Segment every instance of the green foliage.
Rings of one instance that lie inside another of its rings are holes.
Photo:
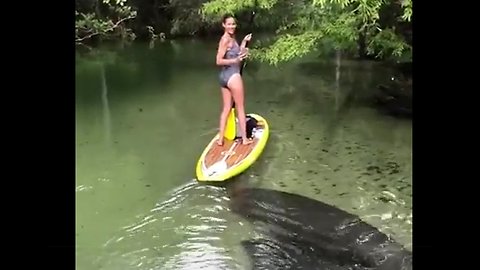
[[[173,13],[172,16],[170,32],[173,35],[195,35],[202,27],[208,27],[208,23],[204,22],[202,17],[199,11],[202,5],[207,0],[169,0],[169,7]]]
[[[254,0],[246,0],[242,1],[232,0],[218,0],[209,2],[203,4],[201,11],[205,19],[215,20],[219,20],[221,16],[227,13],[234,13],[240,10],[253,7],[254,3]]]
[[[99,36],[103,38],[109,38],[113,36],[119,36],[123,39],[134,39],[135,37],[131,29],[124,26],[123,22],[127,20],[135,18],[137,14],[132,8],[131,6],[127,5],[127,0],[98,0],[97,4],[106,7],[106,14],[99,14],[98,10],[97,12],[84,13],[76,11],[76,26],[75,30],[77,43],[81,43],[95,36]]]
[[[95,37],[102,39],[135,39],[134,31],[149,39],[164,38],[169,31],[171,37],[188,35],[193,36],[216,32],[220,29],[220,17],[227,13],[231,13],[237,16],[240,30],[246,31],[247,14],[254,10],[257,14],[252,26],[256,34],[265,31],[275,34],[275,41],[262,44],[262,48],[252,50],[252,57],[274,64],[300,57],[314,51],[318,53],[330,53],[336,50],[342,50],[348,54],[369,55],[380,58],[401,57],[411,58],[412,47],[406,41],[411,42],[412,0],[245,0],[241,1],[235,0],[76,0],[76,42],[81,43]],[[258,47],[260,41],[255,39],[252,45]],[[138,19],[136,9],[139,13]]]
[[[77,13],[76,30],[77,39],[82,32],[90,33],[88,32],[96,32],[101,34],[105,33],[107,29],[111,28],[113,26],[113,22],[110,20],[106,21],[104,20],[98,19],[94,13],[89,13],[85,14],[81,13]]]
[[[367,53],[379,58],[400,57],[405,53],[409,53],[411,48],[397,32],[387,28],[383,29],[379,22],[381,8],[392,8],[399,4],[397,0],[301,0],[297,1],[267,0],[258,0],[256,8],[254,0],[237,1],[233,0],[212,0],[202,6],[202,13],[206,19],[217,19],[226,12],[235,13],[253,9],[259,10],[274,21],[279,24],[276,32],[278,36],[276,42],[267,47],[253,51],[253,57],[274,64],[293,59],[305,55],[309,52],[321,48],[325,49],[328,45],[330,50],[344,50],[354,53],[358,52],[362,35],[365,40]],[[399,16],[398,21],[410,21],[412,14],[412,0],[402,0],[403,15]]]
[[[386,55],[390,55],[396,57],[402,57],[404,53],[410,53],[410,47],[406,43],[402,41],[398,35],[396,35],[392,29],[384,29],[374,36],[373,37],[368,45],[367,51],[372,54],[375,52],[378,52],[378,57],[383,57]]]
[[[413,13],[412,8],[412,0],[402,0],[401,5],[404,9],[404,13],[401,18],[405,21],[411,22],[411,17]]]
[[[201,11],[204,16],[204,19],[209,20],[214,20],[219,21],[220,17],[227,13],[235,13],[246,9],[250,9],[256,7],[262,9],[268,9],[272,8],[276,3],[277,5],[278,0],[224,0],[215,0],[203,4]]]
[[[355,1],[356,0],[313,0],[313,5],[320,6],[321,8],[325,8],[328,4],[337,4],[341,6],[343,8],[347,7],[347,6]]]
[[[318,27],[325,37],[332,40],[334,49],[342,49],[347,48],[350,44],[355,43],[358,35],[358,31],[356,26],[357,22],[356,18],[352,16],[349,12],[343,12],[339,13],[335,11],[330,11],[329,13],[324,15],[322,22]]]
[[[303,56],[313,50],[317,42],[321,37],[321,33],[316,31],[309,31],[304,33],[296,35],[285,34],[280,37],[272,47],[255,50],[252,50],[252,57],[272,64],[276,64],[280,62],[287,61],[294,59],[294,58]]]

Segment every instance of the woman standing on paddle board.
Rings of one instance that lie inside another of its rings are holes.
[[[220,118],[220,123],[218,145],[223,145],[225,131],[226,121],[232,107],[232,97],[238,114],[238,118],[240,126],[242,139],[243,144],[249,144],[253,142],[246,137],[246,119],[244,103],[244,87],[242,78],[240,72],[240,67],[241,63],[248,55],[248,51],[245,44],[251,40],[251,33],[245,36],[240,46],[235,39],[236,21],[234,17],[230,15],[225,15],[222,21],[222,25],[224,28],[224,33],[220,39],[216,59],[216,64],[222,67],[219,76],[223,101],[223,109]]]

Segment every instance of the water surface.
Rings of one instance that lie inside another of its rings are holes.
[[[198,184],[194,179],[194,166],[203,149],[216,132],[221,104],[221,97],[214,60],[216,44],[201,41],[163,42],[150,49],[149,44],[103,48],[92,55],[78,54],[76,60],[76,241],[77,269],[196,269],[214,265],[231,269],[245,269],[250,264],[239,242],[255,236],[251,224],[231,212],[228,206],[229,198],[224,188]],[[390,72],[377,64],[347,60],[323,59],[308,57],[301,60],[276,67],[250,62],[245,69],[246,110],[265,116],[271,127],[271,138],[261,158],[244,174],[235,179],[253,186],[296,193],[331,204],[357,215],[411,249],[412,214],[411,165],[411,122],[382,115],[367,102],[376,84],[388,79]]]

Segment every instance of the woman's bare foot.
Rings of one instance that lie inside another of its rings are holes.
[[[243,138],[242,140],[242,144],[245,145],[247,145],[253,143],[253,140],[247,138]]]
[[[223,140],[223,136],[221,139],[220,137],[217,141],[217,145],[219,146],[223,146],[224,141]]]

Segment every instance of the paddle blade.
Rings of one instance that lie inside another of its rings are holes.
[[[235,110],[236,109],[232,108],[227,118],[227,120],[225,130],[225,138],[228,140],[234,140],[236,135],[236,131]]]

